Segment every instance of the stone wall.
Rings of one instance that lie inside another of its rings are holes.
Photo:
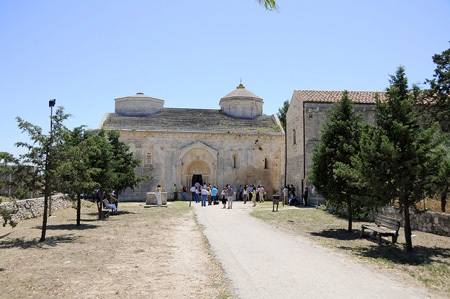
[[[450,213],[435,212],[427,211],[416,211],[411,208],[410,212],[411,230],[418,230],[423,232],[427,232],[445,236],[450,236]],[[398,207],[390,206],[385,206],[379,210],[379,214],[381,214],[399,220],[404,227],[404,220],[403,215]]]
[[[44,197],[40,197],[38,198],[28,199],[1,203],[0,206],[10,210],[17,209],[19,210],[12,218],[13,221],[17,222],[21,220],[39,217],[43,214],[44,206]],[[72,201],[65,196],[60,194],[52,196],[52,211],[62,210],[67,208],[72,207]],[[0,220],[2,223],[3,219],[0,215]]]
[[[450,213],[435,212],[429,211],[417,211],[413,209],[410,209],[410,215],[411,229],[414,230],[446,236],[450,236]],[[374,210],[370,211],[366,219],[368,221],[374,221],[375,217],[377,214],[393,218],[400,221],[402,227],[404,227],[404,217],[399,207],[391,206],[384,206],[375,211]],[[348,215],[346,207],[338,209],[337,210],[331,206],[327,209],[331,212],[335,212],[346,217]]]

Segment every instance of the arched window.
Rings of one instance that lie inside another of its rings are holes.
[[[238,168],[238,158],[237,154],[234,154],[232,157],[232,168]]]
[[[152,153],[150,152],[149,151],[146,155],[145,160],[145,164],[148,166],[152,165]]]

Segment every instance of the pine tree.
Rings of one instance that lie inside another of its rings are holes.
[[[40,242],[45,241],[46,233],[49,197],[55,192],[56,188],[57,180],[55,176],[55,169],[61,162],[57,157],[61,157],[57,152],[58,146],[62,141],[62,137],[67,130],[63,123],[70,115],[64,113],[64,107],[58,107],[54,116],[52,116],[53,126],[53,130],[47,135],[43,134],[42,129],[38,126],[32,124],[23,120],[17,116],[18,125],[22,132],[27,132],[31,140],[31,143],[21,142],[15,144],[19,147],[25,147],[29,151],[20,156],[21,164],[33,166],[33,170],[28,170],[27,173],[25,184],[30,190],[43,190],[44,194],[44,202],[43,221]]]
[[[310,182],[315,185],[319,193],[327,200],[334,203],[347,205],[348,215],[348,231],[352,232],[352,217],[353,219],[352,204],[359,199],[359,190],[357,185],[354,180],[350,175],[352,166],[352,158],[359,153],[359,143],[361,128],[361,116],[355,113],[353,103],[348,96],[348,92],[344,91],[341,99],[334,104],[334,109],[330,109],[330,120],[323,126],[321,138],[322,142],[316,146],[312,159],[313,164],[309,178]]]
[[[414,109],[415,96],[418,90],[409,90],[407,80],[403,67],[399,67],[395,76],[391,76],[390,85],[387,89],[386,99],[382,100],[377,96],[375,112],[376,125],[365,132],[361,139],[361,159],[364,166],[366,183],[371,186],[375,192],[374,196],[386,204],[394,200],[398,201],[403,211],[404,221],[405,237],[408,251],[412,251],[410,216],[410,208],[425,197],[426,190],[430,183],[431,178],[429,169],[432,162],[431,152],[436,146],[434,135],[436,128],[422,129],[419,125],[420,120]]]
[[[286,116],[289,106],[289,100],[288,102],[287,100],[283,102],[283,106],[282,107],[278,109],[278,111],[277,115],[284,130],[286,131]]]

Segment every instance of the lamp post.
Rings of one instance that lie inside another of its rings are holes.
[[[49,100],[49,106],[51,110],[50,127],[50,141],[49,150],[52,145],[53,141],[53,135],[52,131],[53,117],[52,119],[53,113],[52,114],[54,105],[55,107],[56,100],[57,99],[53,99]],[[50,191],[49,198],[49,216],[52,216],[52,206],[51,193]],[[47,155],[47,156],[47,158],[50,151],[50,149]]]

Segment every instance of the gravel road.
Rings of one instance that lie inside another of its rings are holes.
[[[428,298],[433,297],[424,290],[406,285],[396,277],[380,274],[365,265],[359,264],[348,257],[317,245],[307,238],[303,237],[293,237],[285,233],[278,231],[273,227],[248,215],[252,208],[250,204],[245,205],[241,202],[234,202],[233,209],[223,209],[219,206],[212,206],[202,207],[198,204],[194,204],[194,208],[198,221],[204,228],[204,233],[209,242],[215,259],[221,263],[227,277],[231,282],[236,298],[351,298]]]

